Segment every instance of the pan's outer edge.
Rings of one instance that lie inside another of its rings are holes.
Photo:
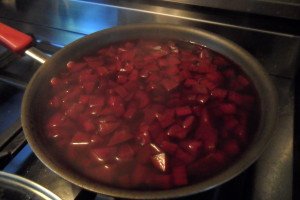
[[[137,24],[117,27],[94,33],[78,40],[68,45],[58,52],[43,65],[34,75],[27,87],[23,99],[21,117],[23,129],[27,140],[36,155],[46,166],[65,179],[83,188],[100,193],[117,197],[136,199],[159,199],[185,196],[207,190],[217,186],[233,178],[250,166],[261,155],[272,135],[272,131],[277,117],[277,93],[267,74],[259,62],[246,51],[234,43],[224,38],[204,30],[186,27],[164,24]],[[258,133],[259,136],[254,139],[253,144],[244,154],[242,158],[229,168],[221,173],[207,180],[200,183],[176,189],[164,191],[138,191],[118,189],[94,183],[68,170],[63,169],[59,167],[59,163],[55,163],[55,161],[48,156],[45,149],[38,138],[34,128],[34,123],[31,116],[34,109],[34,103],[36,100],[36,94],[39,90],[40,85],[47,80],[45,74],[51,72],[51,66],[56,65],[56,61],[69,54],[76,49],[89,42],[104,40],[108,43],[113,40],[116,35],[121,38],[130,37],[125,33],[138,34],[141,32],[147,33],[151,32],[158,35],[165,32],[170,34],[167,38],[173,38],[187,40],[202,44],[228,57],[241,66],[248,76],[252,79],[261,99],[261,121]]]

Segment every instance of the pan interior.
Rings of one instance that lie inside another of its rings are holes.
[[[177,197],[203,191],[227,181],[234,177],[254,162],[265,147],[271,135],[271,130],[275,121],[277,104],[275,91],[269,79],[261,66],[253,57],[236,45],[224,39],[207,32],[184,27],[180,27],[168,25],[132,25],[134,26],[119,27],[95,33],[85,37],[67,46],[57,53],[42,66],[36,73],[29,84],[24,97],[22,108],[22,123],[26,137],[33,150],[42,162],[54,171],[66,179],[84,188],[109,195],[130,198],[156,198]],[[241,158],[230,167],[212,178],[197,184],[177,189],[166,191],[149,192],[137,191],[128,191],[109,187],[90,180],[80,175],[73,172],[70,167],[58,161],[57,157],[48,152],[47,144],[41,139],[45,109],[45,102],[48,100],[49,82],[52,77],[61,71],[69,60],[76,60],[101,48],[115,42],[142,38],[151,39],[171,39],[185,41],[191,41],[208,47],[232,60],[241,67],[244,72],[249,76],[257,90],[260,102],[261,117],[259,127],[255,135],[251,144]]]

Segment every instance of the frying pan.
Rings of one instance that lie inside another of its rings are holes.
[[[36,155],[47,167],[65,179],[81,187],[95,192],[117,197],[136,199],[158,199],[180,197],[189,195],[207,190],[217,186],[233,178],[242,172],[258,159],[267,145],[272,135],[272,130],[277,118],[277,94],[275,89],[267,74],[259,62],[246,51],[234,43],[224,38],[203,30],[193,28],[162,24],[145,24],[121,26],[97,32],[86,36],[66,46],[49,58],[33,47],[31,37],[0,23],[0,41],[16,53],[24,53],[43,63],[41,67],[35,73],[27,87],[23,99],[21,116],[23,129],[28,142]],[[209,179],[187,186],[170,190],[146,191],[127,190],[104,185],[89,179],[75,172],[62,163],[52,154],[48,151],[41,138],[42,133],[41,120],[43,117],[43,98],[48,88],[49,79],[61,71],[69,60],[75,60],[98,49],[111,43],[120,41],[141,38],[164,38],[185,41],[192,41],[203,45],[227,57],[240,66],[252,81],[257,91],[260,101],[260,109],[261,113],[259,126],[249,147],[238,160],[229,167]]]

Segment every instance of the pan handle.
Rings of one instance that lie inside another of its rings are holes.
[[[2,23],[0,23],[0,43],[2,44],[15,53],[24,53],[33,58],[41,63],[43,63],[50,57],[39,50],[34,47],[31,47],[33,42],[33,38],[32,37],[13,28]]]
[[[17,30],[2,23],[0,23],[0,42],[12,51],[16,53],[21,53],[30,46],[31,46],[33,39],[28,35]]]

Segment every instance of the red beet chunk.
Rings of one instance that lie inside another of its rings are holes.
[[[224,148],[224,152],[230,156],[234,156],[238,154],[240,151],[239,145],[238,144],[236,140],[228,140],[224,145],[223,150]]]
[[[181,141],[180,144],[181,148],[187,152],[194,156],[197,156],[200,152],[200,150],[202,146],[203,145],[201,141],[193,140],[183,140],[185,141]]]
[[[87,94],[88,94],[92,93],[96,86],[96,82],[92,81],[88,82],[86,82],[82,83],[84,89]]]
[[[235,127],[234,132],[234,133],[236,137],[242,144],[246,144],[247,138],[248,138],[248,134],[246,129],[247,128],[242,125],[239,125]]]
[[[146,125],[142,125],[140,128],[140,129],[136,138],[139,144],[143,146],[150,143],[151,141],[151,137],[149,129],[150,128]]]
[[[198,101],[200,104],[204,104],[209,100],[209,96],[204,94],[203,96],[203,94],[199,94],[197,97],[196,101],[197,99],[197,103]]]
[[[108,69],[104,67],[97,67],[96,70],[98,75],[102,77],[105,76],[109,73]]]
[[[176,114],[179,116],[183,116],[191,114],[192,112],[191,108],[188,106],[183,106],[185,107],[180,107],[176,108]]]
[[[148,105],[150,101],[148,96],[147,93],[146,93],[142,91],[138,91],[135,95],[135,97],[139,103],[139,108],[143,108]]]
[[[133,185],[137,186],[138,185],[139,185],[145,182],[145,179],[148,173],[149,173],[149,169],[145,166],[141,164],[137,164],[134,169],[132,173],[132,181]]]
[[[101,145],[105,142],[105,138],[102,136],[97,134],[93,134],[90,139],[90,144],[94,146],[99,146]]]
[[[169,55],[167,59],[168,65],[173,66],[180,64],[180,60],[178,59],[177,55],[170,55],[170,57]]]
[[[121,126],[121,130],[115,131],[114,135],[111,138],[108,144],[108,146],[114,146],[114,145],[122,143],[127,141],[133,138],[133,136],[128,130],[124,129],[123,130]]]
[[[90,96],[88,95],[81,95],[79,98],[78,104],[79,103],[80,104],[84,104],[85,105],[89,103]]]
[[[77,99],[79,96],[81,92],[81,89],[78,87],[74,88],[72,88],[68,90],[64,91],[64,93],[62,97],[62,102],[74,102],[74,99]]]
[[[79,62],[69,61],[67,64],[67,68],[72,72],[76,72],[81,70],[87,66],[87,64],[83,62]]]
[[[233,116],[225,116],[224,121],[224,128],[228,129],[226,130],[231,130],[237,126],[239,124],[237,119]]]
[[[176,165],[186,165],[192,162],[195,158],[196,157],[192,155],[187,153],[180,148],[178,148],[175,153],[175,157],[180,161],[182,161]]]
[[[60,141],[64,141],[64,143],[67,143],[67,140],[72,136],[70,132],[70,130],[60,129],[55,129],[47,131],[47,136],[52,139]]]
[[[237,110],[236,106],[234,104],[228,103],[224,103],[219,105],[219,109],[220,109],[222,113],[227,114],[235,114]]]
[[[95,75],[91,70],[83,70],[85,71],[81,71],[79,76],[79,80],[81,83],[88,82],[93,82],[97,81],[98,77],[96,73]]]
[[[213,73],[209,73],[206,77],[207,79],[215,83],[219,84],[223,82],[223,77],[221,73],[217,72],[211,72]]]
[[[135,115],[137,112],[137,108],[135,103],[134,102],[130,102],[124,114],[124,117],[127,119],[132,119]]]
[[[114,147],[104,147],[100,148],[96,148],[91,150],[91,155],[93,159],[94,157],[95,161],[100,162],[106,162],[110,160],[113,160],[114,156],[115,156],[116,152],[117,149]]]
[[[175,111],[173,109],[169,109],[165,111],[163,112],[165,113],[161,114],[157,113],[156,116],[160,124],[163,128],[165,128],[172,124],[175,120]]]
[[[90,132],[96,130],[96,128],[95,123],[91,120],[88,119],[88,120],[83,123],[84,130],[88,132]]]
[[[90,144],[90,136],[88,134],[79,132],[80,133],[76,133],[72,139],[70,143],[70,145],[78,147],[86,146]]]
[[[91,174],[92,178],[96,178],[102,182],[106,183],[107,184],[112,184],[114,181],[116,176],[116,172],[117,166],[112,164],[106,164],[96,167],[94,170],[93,169]]]
[[[65,118],[65,116],[61,113],[58,112],[58,113],[53,114],[48,120],[48,122],[47,127],[49,128],[53,128],[57,127],[61,125]]]
[[[242,105],[243,104],[243,100],[241,95],[235,92],[232,91],[228,93],[228,99],[232,102],[238,105]]]
[[[153,156],[152,157],[152,162],[153,166],[161,172],[166,172],[168,169],[168,162],[167,157],[165,153],[159,153],[161,154],[157,154]]]
[[[182,124],[182,126],[184,129],[188,129],[192,127],[193,122],[195,121],[195,117],[193,116],[189,116],[185,118]]]
[[[100,107],[100,108],[104,105],[105,101],[106,100],[102,97],[94,96],[90,96],[89,99],[89,106],[92,107]]]
[[[241,75],[238,75],[237,80],[243,87],[245,87],[249,86],[250,83],[248,79]]]
[[[187,172],[185,167],[183,166],[176,166],[178,167],[174,167],[172,172],[173,182],[174,185],[179,186],[187,185],[188,183]]]
[[[137,162],[140,163],[144,164],[149,163],[151,162],[151,158],[153,154],[152,150],[149,144],[148,145],[144,145],[142,148],[141,147],[137,153]]]
[[[227,59],[222,56],[218,55],[219,56],[215,56],[213,60],[213,63],[218,66],[226,66],[230,64],[230,63]]]
[[[174,143],[167,141],[162,141],[161,145],[160,146],[162,150],[172,155],[177,149],[178,147],[178,145]]]
[[[127,144],[124,144],[119,147],[118,152],[116,158],[117,161],[129,161],[135,158],[134,157],[134,156],[136,152],[135,151],[131,145]]]
[[[163,87],[168,91],[170,91],[176,88],[179,84],[179,82],[177,80],[173,79],[163,79],[162,82]]]
[[[211,92],[211,96],[212,96],[216,98],[224,99],[227,95],[227,91],[223,89],[217,88],[215,89]]]
[[[108,134],[112,132],[118,128],[120,124],[119,122],[100,122],[99,125],[98,129],[100,134],[104,135]]]
[[[159,175],[153,174],[155,175],[150,175],[148,178],[149,182],[151,186],[159,189],[168,189],[172,187],[172,179],[171,175]]]
[[[60,98],[59,98],[55,96],[51,98],[49,102],[49,105],[54,108],[58,108],[59,107],[61,103],[59,102],[61,102]]]
[[[228,69],[223,72],[223,73],[226,78],[231,79],[235,77],[236,76],[236,72],[232,69]]]
[[[72,119],[76,119],[81,113],[85,108],[85,106],[81,104],[76,103],[72,104],[69,108],[69,109],[66,110],[65,113],[66,116]]]
[[[123,98],[127,96],[129,94],[127,90],[122,86],[118,86],[114,89],[115,91],[119,96]]]
[[[131,179],[129,175],[128,174],[124,174],[126,175],[123,175],[119,177],[118,178],[117,183],[118,181],[118,185],[124,188],[131,188],[132,186]]]
[[[188,132],[188,130],[183,128],[180,126],[176,124],[172,126],[168,129],[167,134],[167,135],[175,138],[182,139],[186,137]]]

